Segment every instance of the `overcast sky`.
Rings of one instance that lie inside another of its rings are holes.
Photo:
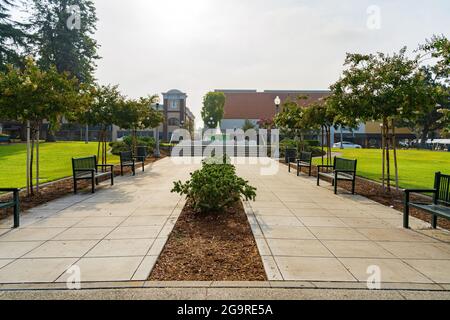
[[[346,52],[394,52],[406,44],[411,50],[434,34],[450,34],[450,0],[413,1],[405,0],[368,1],[364,0],[212,0],[95,0],[99,21],[96,37],[101,46],[100,54],[103,58],[99,63],[97,74],[100,83],[119,84],[124,94],[134,97],[166,91],[175,87],[189,94],[188,105],[197,117],[199,126],[203,94],[214,89],[326,89],[339,77]],[[377,19],[378,8],[381,20]]]

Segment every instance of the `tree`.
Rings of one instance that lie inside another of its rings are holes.
[[[210,92],[206,94],[203,100],[203,108],[201,112],[201,115],[204,122],[205,127],[211,129],[215,129],[222,120],[224,116],[224,109],[226,98],[224,93],[220,92]]]
[[[156,102],[158,96],[151,96],[144,98],[140,98],[136,100],[131,99],[123,101],[120,105],[116,113],[115,124],[122,128],[122,129],[131,130],[132,134],[132,150],[135,151],[137,144],[137,131],[157,127],[164,121],[164,117],[162,113],[152,108],[152,104]]]
[[[82,83],[92,83],[94,80],[94,72],[96,68],[96,60],[100,58],[97,54],[98,44],[93,38],[96,28],[97,17],[94,3],[90,0],[32,0],[33,5],[32,10],[33,16],[31,20],[31,31],[36,44],[35,50],[39,58],[39,64],[44,70],[56,65],[58,72],[69,72],[74,76]]]
[[[279,114],[275,116],[274,121],[275,126],[281,131],[283,135],[292,138],[296,138],[301,137],[303,141],[303,134],[305,129],[303,121],[304,109],[295,102],[289,99],[287,99],[283,104],[282,110]]]
[[[17,0],[0,0],[0,71],[6,71],[7,67],[7,64],[12,64],[16,66],[21,65],[21,59],[20,50],[26,45],[27,35],[24,31],[22,25],[12,20],[9,12],[11,8],[16,7]]]
[[[348,54],[345,63],[346,68],[341,79],[331,87],[333,93],[330,99],[340,117],[348,121],[354,120],[363,121],[381,121],[383,133],[383,186],[387,185],[389,191],[391,182],[390,159],[390,149],[393,148],[396,182],[398,188],[398,173],[395,131],[397,119],[410,119],[419,106],[423,99],[423,92],[417,89],[421,83],[421,76],[416,72],[418,64],[417,59],[410,59],[406,57],[406,47],[399,52],[391,56],[382,53],[366,55],[358,54]]]
[[[244,124],[242,128],[243,131],[245,132],[249,130],[254,129],[256,128],[255,124],[251,122],[251,121],[247,119]]]
[[[117,118],[117,113],[121,106],[124,102],[124,98],[119,91],[118,86],[113,86],[110,85],[106,86],[97,86],[91,89],[91,95],[88,103],[83,104],[83,108],[78,112],[76,117],[79,122],[86,125],[99,126],[100,128],[100,132],[98,142],[98,149],[97,158],[102,164],[106,164],[108,151],[107,145],[108,139],[108,128],[113,125]]]
[[[34,148],[36,145],[36,171],[37,191],[39,191],[39,142],[40,130],[45,120],[52,126],[58,126],[63,116],[73,113],[80,107],[80,101],[84,100],[80,96],[78,81],[66,73],[58,73],[56,68],[52,67],[46,71],[41,70],[32,58],[26,58],[25,69],[14,68],[11,64],[6,72],[0,74],[0,113],[9,119],[28,123],[31,135],[31,161],[28,162],[29,168],[27,176],[27,188],[30,195],[33,195],[33,162]]]
[[[427,40],[425,45],[421,45],[418,51],[422,54],[418,59],[420,66],[418,71],[420,78],[416,91],[421,93],[422,100],[418,107],[414,112],[414,116],[409,119],[404,119],[400,124],[409,128],[421,138],[421,146],[425,147],[427,141],[430,133],[445,129],[447,124],[441,111],[450,109],[449,96],[450,98],[449,87],[450,57],[450,41],[443,36],[433,36],[431,40]],[[434,62],[433,64],[425,64],[430,60]]]

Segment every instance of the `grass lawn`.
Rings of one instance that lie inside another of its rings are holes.
[[[418,150],[399,150],[398,153],[400,188],[432,188],[434,185],[434,177],[436,172],[440,171],[443,173],[450,174],[450,152],[438,152]],[[344,158],[354,159],[358,159],[358,175],[376,181],[381,181],[382,171],[382,154],[381,150],[371,149],[347,149],[345,150],[335,149],[334,152],[341,153]],[[395,175],[393,161],[393,154],[391,153],[392,164],[391,175],[392,173],[393,185],[395,185]],[[315,164],[321,162],[320,160],[315,160]]]
[[[97,148],[98,144],[94,142],[87,144],[83,142],[59,142],[55,143],[40,143],[40,171],[41,183],[57,180],[72,175],[71,161],[72,157],[79,157],[97,155]],[[19,187],[21,188],[26,186],[26,144],[16,144],[8,145],[2,144],[0,147],[0,187]],[[108,163],[114,164],[119,162],[118,157],[109,154],[108,159]]]

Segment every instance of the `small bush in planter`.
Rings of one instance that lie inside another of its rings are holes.
[[[246,201],[251,200],[255,201],[256,195],[256,189],[248,184],[248,182],[236,175],[236,168],[227,161],[219,163],[209,160],[203,162],[202,169],[191,173],[191,179],[184,183],[180,181],[174,183],[174,187],[172,191],[181,195],[186,195],[195,210],[200,213],[213,212],[221,212],[233,205],[243,197]]]

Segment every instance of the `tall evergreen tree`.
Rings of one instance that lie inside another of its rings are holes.
[[[100,58],[97,54],[98,45],[93,36],[96,30],[96,25],[97,19],[95,6],[92,0],[32,0],[33,14],[32,20],[33,30],[32,30],[36,40],[36,48],[39,59],[39,64],[42,68],[47,69],[54,64],[59,72],[69,72],[78,79],[81,83],[90,83],[94,81],[94,73],[96,66],[95,61]]]
[[[21,48],[25,43],[26,39],[26,35],[22,28],[22,26],[11,18],[10,10],[19,4],[19,1],[15,0],[0,0],[0,70],[6,71],[6,64],[11,64],[18,65],[20,62],[20,56]]]

